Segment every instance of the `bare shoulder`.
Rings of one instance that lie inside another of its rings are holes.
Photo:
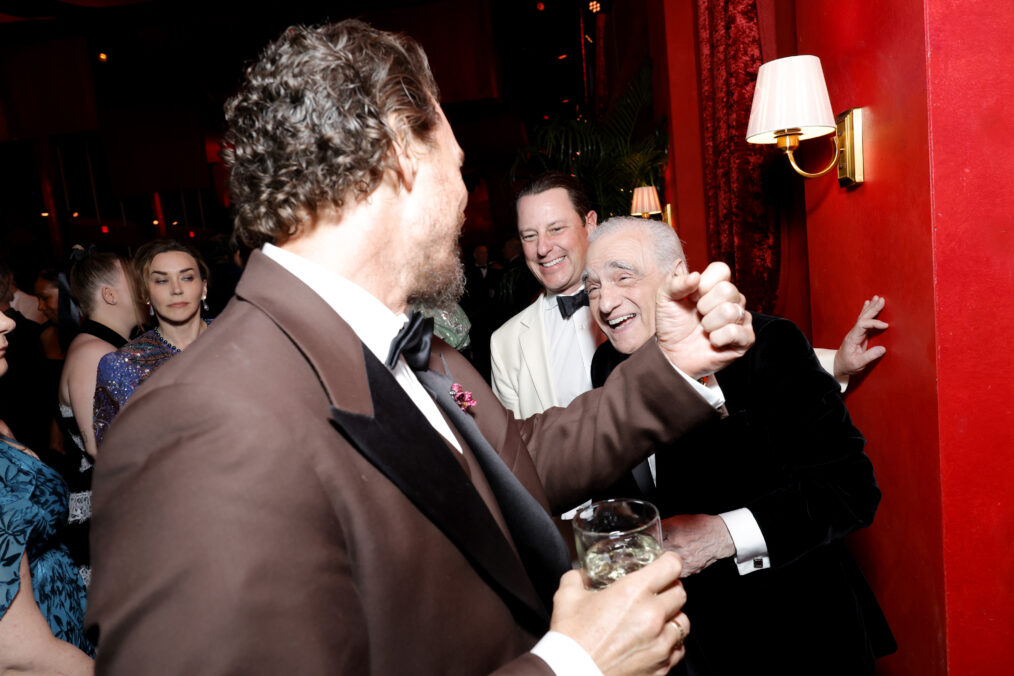
[[[110,343],[98,337],[88,334],[78,334],[71,343],[68,349],[67,356],[68,363],[71,359],[93,360],[96,362],[103,356],[108,353],[115,352],[117,348]]]
[[[65,372],[70,373],[83,369],[95,370],[103,356],[116,351],[115,347],[110,343],[95,336],[80,333],[70,344],[66,357],[64,368]]]

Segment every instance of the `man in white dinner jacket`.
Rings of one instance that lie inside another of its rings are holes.
[[[589,235],[596,227],[598,218],[580,182],[572,176],[557,172],[547,172],[532,179],[521,188],[516,199],[518,229],[527,265],[545,289],[533,303],[503,324],[490,338],[492,390],[507,409],[519,418],[526,418],[556,406],[566,406],[576,397],[592,388],[590,369],[595,350],[605,339],[590,315],[582,280]],[[815,348],[823,368],[835,376],[844,392],[848,386],[849,376],[860,372],[887,351],[881,346],[866,348],[869,331],[887,329],[887,324],[875,318],[884,306],[884,298],[875,296],[864,304],[856,324],[848,332],[838,350]]]

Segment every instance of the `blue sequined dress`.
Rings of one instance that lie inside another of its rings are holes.
[[[101,446],[105,434],[109,426],[122,407],[140,384],[149,377],[151,373],[180,351],[164,339],[156,328],[139,336],[126,344],[117,351],[103,356],[98,365],[93,418],[97,446]]]
[[[22,557],[27,553],[35,601],[56,637],[74,645],[89,654],[94,654],[94,648],[86,638],[83,630],[86,592],[84,584],[67,550],[58,537],[68,518],[68,488],[58,472],[21,449],[18,443],[0,434],[0,616],[6,613],[21,586],[20,567]]]

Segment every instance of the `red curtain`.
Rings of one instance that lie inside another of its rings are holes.
[[[697,0],[697,35],[701,100],[700,104],[704,166],[705,205],[710,259],[724,261],[729,265],[738,286],[748,296],[750,309],[771,313],[778,297],[780,241],[778,219],[766,208],[762,186],[762,172],[768,156],[763,147],[749,144],[745,140],[757,71],[762,62],[757,0]]]

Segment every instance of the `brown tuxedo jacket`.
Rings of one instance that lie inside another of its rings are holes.
[[[449,447],[334,311],[300,281],[262,254],[254,253],[231,304],[203,337],[153,375],[133,396],[109,430],[94,477],[93,568],[87,620],[100,630],[96,671],[101,674],[228,674],[549,674],[545,664],[527,651],[547,628],[548,605],[525,570],[490,484],[460,432],[461,455]],[[584,395],[570,407],[518,422],[502,408],[483,380],[455,351],[436,340],[430,366],[472,392],[478,404],[469,415],[509,469],[545,509],[575,504],[592,490],[605,487],[657,447],[716,414],[670,369],[654,345],[632,356],[603,389]],[[667,419],[675,405],[684,412],[681,426]]]

